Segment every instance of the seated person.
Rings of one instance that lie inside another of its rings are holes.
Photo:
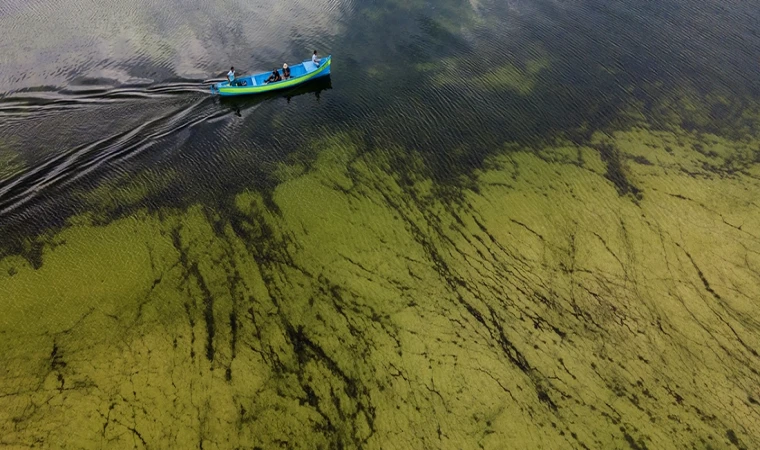
[[[285,64],[287,63],[283,64],[282,75],[283,79],[286,80],[290,78],[291,76],[291,72],[287,64]]]
[[[282,81],[282,79],[277,69],[275,68],[274,67],[272,74],[263,83],[267,84],[271,82],[277,82]]]
[[[321,61],[318,57],[317,54],[317,50],[314,50],[312,57],[312,61],[316,67],[319,67]]]

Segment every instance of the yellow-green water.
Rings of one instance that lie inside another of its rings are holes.
[[[415,150],[393,146],[368,148],[356,135],[335,133],[315,141],[305,151],[316,156],[310,165],[279,163],[274,171],[279,181],[273,192],[241,191],[224,211],[200,203],[184,208],[143,209],[110,222],[90,213],[72,217],[63,229],[34,239],[27,248],[43,248],[38,256],[6,256],[0,263],[0,447],[9,448],[600,448],[608,449],[757,448],[760,444],[760,230],[758,142],[749,136],[732,139],[672,127],[657,132],[642,119],[639,125],[621,132],[596,132],[582,145],[559,139],[538,149],[507,143],[457,188],[435,182]],[[103,211],[146,194],[129,188],[122,198],[92,193]]]
[[[191,4],[182,1],[0,0],[0,412],[0,449],[543,449],[760,449],[760,94],[756,81],[760,45],[758,9],[750,2],[687,0],[652,2],[520,0],[228,1]],[[208,85],[234,64],[241,75],[307,59],[315,48],[334,57],[332,77],[280,95],[222,101],[209,95]]]

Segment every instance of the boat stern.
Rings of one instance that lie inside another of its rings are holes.
[[[215,83],[210,86],[210,90],[212,94],[219,95],[221,94],[221,89],[225,87],[230,87],[229,81],[222,81],[224,82]]]

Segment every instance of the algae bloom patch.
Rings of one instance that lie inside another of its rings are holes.
[[[336,135],[315,143],[315,160],[308,166],[283,164],[276,170],[281,180],[273,192],[241,191],[227,210],[204,205],[140,212],[106,223],[81,215],[60,232],[36,240],[42,249],[37,263],[20,255],[0,259],[1,331],[5,345],[0,351],[0,432],[4,445],[93,448],[277,447],[304,448],[475,447],[498,448],[506,442],[520,448],[679,448],[684,444],[747,447],[757,444],[758,297],[760,258],[757,165],[728,173],[720,169],[752,157],[753,144],[678,131],[658,132],[643,129],[595,135],[584,145],[563,142],[537,151],[510,144],[492,156],[464,187],[445,187],[434,181],[414,152],[399,148],[368,148],[349,135]]]

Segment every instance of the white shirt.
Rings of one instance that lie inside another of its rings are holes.
[[[313,54],[312,57],[312,61],[314,64],[314,65],[318,66],[320,61],[318,59],[316,54]]]
[[[232,81],[234,80],[235,76],[233,71],[229,71],[227,75],[229,80]]]

